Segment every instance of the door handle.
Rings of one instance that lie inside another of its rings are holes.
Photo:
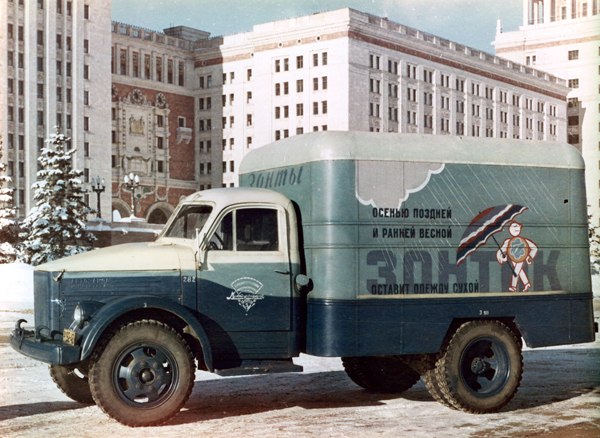
[[[279,274],[286,275],[290,275],[291,273],[292,272],[288,271],[275,270],[274,272]]]

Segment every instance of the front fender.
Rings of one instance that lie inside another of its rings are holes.
[[[83,339],[81,347],[81,360],[87,359],[102,336],[111,323],[120,317],[132,311],[143,309],[153,309],[165,311],[177,317],[186,323],[190,328],[191,334],[197,338],[202,348],[204,362],[209,371],[214,371],[213,364],[212,353],[207,333],[192,312],[187,308],[173,301],[154,296],[136,296],[132,297],[125,297],[109,302],[93,315],[88,326],[84,328],[80,334]]]

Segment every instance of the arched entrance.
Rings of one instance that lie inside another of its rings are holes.
[[[158,203],[150,207],[147,217],[147,222],[154,224],[165,224],[170,216],[174,210],[170,204],[163,202]]]

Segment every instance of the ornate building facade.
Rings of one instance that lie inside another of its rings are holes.
[[[197,190],[195,138],[193,128],[195,99],[190,85],[193,68],[193,40],[206,37],[206,33],[180,27],[159,33],[128,25],[113,22],[112,55],[112,149],[111,153],[112,181],[112,206],[114,219],[135,215],[152,223],[164,223],[181,198]],[[138,175],[140,185],[132,191],[125,183],[124,177],[131,174]]]

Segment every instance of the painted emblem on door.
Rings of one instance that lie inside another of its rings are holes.
[[[257,301],[264,299],[264,295],[259,293],[263,286],[262,282],[250,277],[242,277],[232,282],[231,286],[234,288],[227,300],[234,300],[247,312],[253,307],[254,307]]]

